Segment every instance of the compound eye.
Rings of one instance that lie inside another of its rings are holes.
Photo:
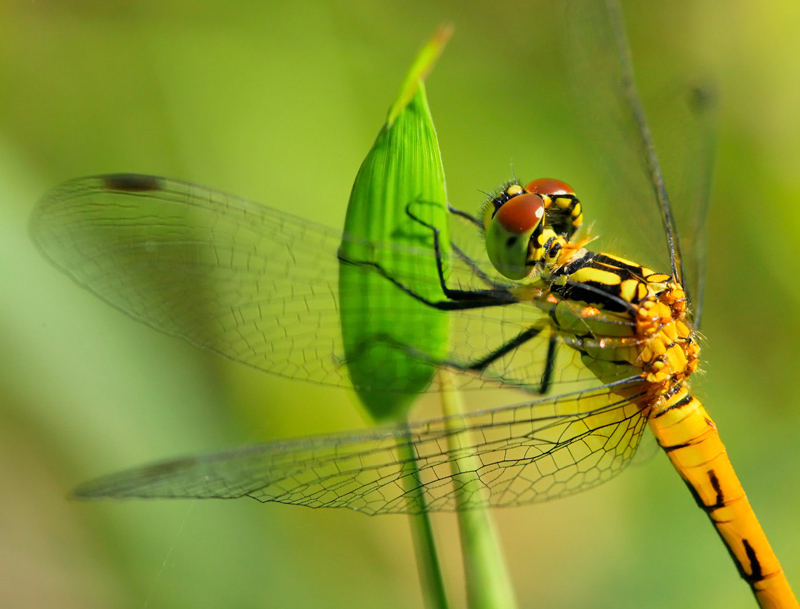
[[[543,178],[532,181],[525,186],[525,191],[529,193],[549,195],[575,195],[574,191],[569,185],[562,181],[548,178]]]
[[[494,267],[507,278],[518,280],[526,278],[534,271],[533,262],[541,256],[541,245],[534,235],[542,230],[545,210],[542,198],[535,194],[528,193],[512,197],[502,205],[488,223],[485,233],[485,242],[487,254]]]
[[[541,221],[544,215],[544,203],[541,197],[535,194],[523,194],[511,198],[498,209],[494,219],[506,231],[514,235],[521,235],[532,231]]]

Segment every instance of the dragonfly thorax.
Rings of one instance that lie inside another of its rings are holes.
[[[647,404],[652,404],[654,398],[667,394],[698,368],[699,348],[687,319],[688,314],[686,294],[682,288],[670,275],[656,272],[625,259],[608,254],[592,252],[582,248],[568,252],[569,258],[548,268],[549,274],[545,275],[551,304],[549,315],[561,334],[570,337],[564,342],[582,353],[582,361],[601,381],[610,382],[620,373],[619,366],[627,361],[632,374],[640,374],[649,386]]]

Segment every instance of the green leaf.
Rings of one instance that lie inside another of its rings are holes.
[[[448,338],[447,315],[418,301],[380,274],[376,266],[420,295],[437,301],[442,298],[436,266],[430,254],[434,251],[433,232],[410,214],[440,229],[445,256],[448,242],[445,181],[436,133],[429,110],[421,77],[428,71],[446,39],[441,30],[420,54],[391,110],[387,121],[358,172],[350,198],[340,256],[346,262],[340,266],[340,309],[346,360],[350,376],[362,402],[376,421],[403,421],[412,402],[430,383],[437,369],[418,355],[422,354],[436,360],[445,356]],[[396,385],[399,379],[403,379],[403,391],[380,389]],[[424,252],[428,258],[417,255]]]
[[[431,382],[437,368],[424,360],[427,353],[435,362],[446,354],[448,338],[448,316],[416,299],[389,280],[398,281],[423,298],[437,300],[443,296],[434,259],[429,255],[435,249],[432,225],[441,230],[441,244],[448,245],[445,179],[435,128],[430,114],[422,80],[431,69],[450,35],[450,28],[441,28],[417,56],[388,115],[387,121],[359,170],[351,194],[340,253],[339,290],[343,341],[348,371],[358,395],[368,412],[376,421],[392,421],[402,424],[413,401]],[[447,609],[448,605],[429,516],[425,513],[410,518],[425,606],[434,609]],[[416,468],[412,447],[402,444],[397,447],[412,469]],[[425,501],[412,475],[407,490],[411,500]],[[381,390],[402,385],[403,390]]]

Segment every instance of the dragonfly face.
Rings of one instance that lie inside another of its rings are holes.
[[[569,240],[582,222],[581,206],[572,188],[562,181],[550,179],[537,179],[523,187],[513,181],[485,202],[479,213],[483,223],[487,253],[495,269],[509,279],[522,280],[541,270],[548,244],[559,237]]]

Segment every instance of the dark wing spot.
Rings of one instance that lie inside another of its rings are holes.
[[[114,174],[103,177],[104,187],[109,190],[127,192],[147,192],[161,190],[161,179],[155,176],[136,174]]]

